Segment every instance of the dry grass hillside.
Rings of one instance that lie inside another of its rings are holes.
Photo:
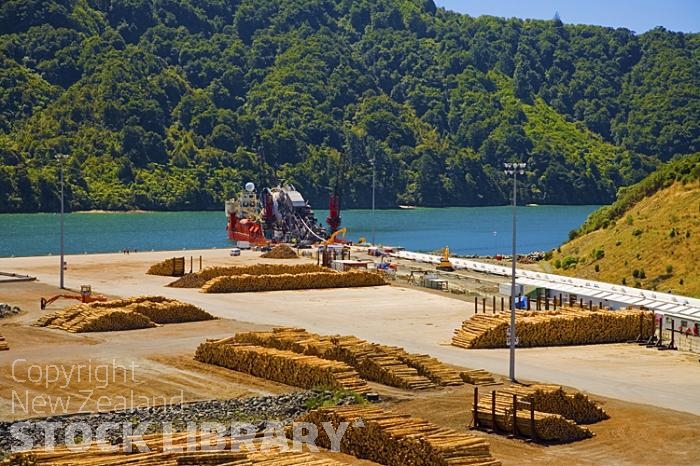
[[[623,216],[607,227],[585,234],[563,245],[555,251],[549,263],[555,273],[662,291],[700,297],[700,215],[700,182],[683,184],[677,182],[636,203]]]

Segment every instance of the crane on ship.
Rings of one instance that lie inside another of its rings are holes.
[[[329,214],[326,220],[330,230],[330,233],[333,234],[339,230],[341,223],[341,195],[342,181],[346,170],[347,156],[342,153],[340,155],[333,187],[329,200]]]

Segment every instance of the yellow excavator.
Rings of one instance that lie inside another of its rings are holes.
[[[341,228],[332,233],[327,240],[326,240],[321,244],[327,245],[336,243],[336,236],[340,234],[344,235],[347,231],[347,229],[345,228]]]
[[[449,249],[446,245],[443,251],[440,263],[436,266],[437,271],[438,270],[445,271],[454,271],[454,268],[449,260]]]

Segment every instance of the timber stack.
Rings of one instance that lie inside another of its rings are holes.
[[[561,386],[553,385],[542,385],[522,386],[512,385],[501,389],[500,392],[506,394],[515,394],[520,399],[527,402],[533,403],[538,411],[558,414],[579,424],[590,424],[609,419],[609,415],[595,402],[590,400],[588,396],[578,391],[571,393],[564,390]]]
[[[110,451],[94,442],[85,452],[82,445],[79,449],[56,445],[50,452],[42,448],[20,453],[13,453],[0,462],[2,466],[18,465],[37,466],[166,466],[199,465],[245,466],[342,466],[347,464],[330,458],[322,451],[316,454],[284,450],[278,446],[265,447],[258,438],[254,440],[235,437],[222,437],[226,443],[221,450],[207,450],[209,439],[204,432],[197,435],[195,441],[186,433],[172,433],[170,445],[164,445],[164,436],[160,434],[143,435],[139,440],[143,439],[143,443],[149,450],[142,453],[137,445],[130,451],[126,451],[117,444],[115,451]],[[255,447],[254,451],[248,451],[248,447]]]
[[[337,272],[328,271],[293,274],[220,276],[207,281],[201,288],[202,293],[254,292],[308,289],[379,286],[388,284],[380,274],[373,272],[355,270],[346,272]]]
[[[564,308],[554,311],[516,311],[516,334],[519,340],[518,347],[526,347],[610,343],[623,342],[640,337],[647,338],[653,333],[653,313],[649,311],[631,310],[619,310],[615,311],[599,310],[592,311],[574,308]],[[464,348],[506,348],[506,337],[510,322],[509,311],[493,314],[476,314],[464,321],[461,328],[456,330],[452,340],[452,345]]]
[[[271,250],[260,255],[261,258],[280,259],[294,259],[299,258],[297,254],[292,248],[287,245],[283,244],[278,244]]]
[[[292,351],[297,353],[311,355],[330,360],[341,361],[353,367],[364,379],[394,387],[414,390],[432,388],[438,385],[454,385],[455,376],[450,376],[450,371],[457,373],[433,358],[421,355],[412,355],[399,348],[373,344],[353,336],[324,336],[307,332],[303,329],[295,328],[276,328],[271,332],[248,332],[235,334],[234,339],[238,342]],[[433,377],[428,376],[429,368],[432,372]],[[416,366],[424,368],[423,373]]]
[[[589,438],[593,436],[591,431],[560,415],[531,410],[530,404],[516,398],[515,403],[511,394],[493,392],[489,395],[480,397],[477,404],[476,423],[477,427],[488,427],[497,431],[526,437],[537,441],[557,443],[566,443]]]
[[[293,386],[309,389],[320,386],[349,390],[362,394],[368,393],[370,389],[353,368],[341,362],[325,360],[314,356],[305,355],[283,350],[239,344],[235,342],[233,338],[227,338],[222,340],[203,342],[196,350],[195,359],[202,362],[219,366],[244,373]]]
[[[392,466],[409,466],[414,465],[435,466],[467,464],[478,466],[499,466],[500,462],[491,456],[489,443],[480,437],[439,427],[424,420],[383,410],[379,408],[363,406],[345,406],[319,409],[306,413],[298,421],[314,423],[318,430],[317,445],[330,449],[331,442],[323,426],[330,422],[335,427],[344,422],[350,424],[340,442],[340,450],[345,453],[382,464]]]
[[[4,336],[0,335],[0,351],[2,351],[9,350],[9,346]]]
[[[296,264],[292,265],[282,264],[255,264],[247,266],[236,266],[224,267],[218,266],[206,268],[198,272],[188,274],[169,284],[167,286],[171,287],[186,288],[201,288],[205,283],[214,278],[225,276],[254,275],[266,275],[297,274],[328,271],[330,269],[314,264]]]
[[[476,385],[493,385],[498,384],[491,373],[482,369],[474,369],[460,372],[460,376],[462,381],[469,384]]]
[[[392,356],[411,367],[415,368],[419,374],[429,379],[437,385],[442,386],[458,386],[464,384],[458,371],[448,366],[430,355],[410,353],[403,348],[391,346],[372,344],[380,351]]]
[[[175,300],[157,296],[134,297],[134,298],[74,305],[45,315],[36,322],[37,326],[61,329],[73,333],[115,331],[150,328],[163,324],[210,320],[215,319],[212,315],[193,305]]]
[[[177,257],[175,258],[171,258],[158,263],[151,266],[146,273],[150,275],[171,276],[180,276],[184,275],[184,271],[185,257]]]

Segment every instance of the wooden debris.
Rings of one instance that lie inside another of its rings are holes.
[[[9,346],[4,336],[0,335],[0,351],[9,350]]]
[[[566,345],[624,342],[638,337],[641,333],[642,337],[648,337],[653,333],[652,313],[648,311],[628,310],[619,310],[615,311],[599,310],[592,311],[574,308],[564,308],[554,311],[516,311],[516,333],[519,347]],[[456,330],[452,340],[452,345],[464,348],[506,348],[506,336],[510,323],[510,315],[508,311],[494,314],[476,314],[464,321],[461,328]]]
[[[164,324],[208,320],[215,319],[212,315],[193,305],[162,297],[153,297],[146,296],[134,298],[74,305],[52,313],[46,314],[37,321],[36,326],[62,329],[73,333],[128,330],[154,327],[160,324]]]
[[[239,344],[229,338],[217,341],[208,341],[201,344],[197,349],[195,356],[196,360],[286,384],[309,389],[316,387],[323,386],[350,390],[362,394],[370,391],[365,381],[361,379],[353,368],[341,362],[325,360],[314,356],[299,354],[294,352],[256,346],[251,346]]]
[[[502,464],[491,456],[488,441],[475,435],[457,432],[450,429],[440,427],[420,419],[392,413],[375,407],[359,406],[346,406],[317,409],[304,415],[298,421],[314,423],[318,430],[317,445],[330,449],[331,443],[323,424],[330,421],[336,429],[342,421],[349,424],[340,442],[340,448],[342,452],[390,466],[429,465],[467,465],[496,466]]]
[[[330,271],[293,274],[265,275],[248,275],[222,276],[211,279],[202,286],[201,292],[208,293],[251,292],[307,289],[374,286],[386,285],[385,279],[379,273],[356,270],[358,271],[338,272]]]

